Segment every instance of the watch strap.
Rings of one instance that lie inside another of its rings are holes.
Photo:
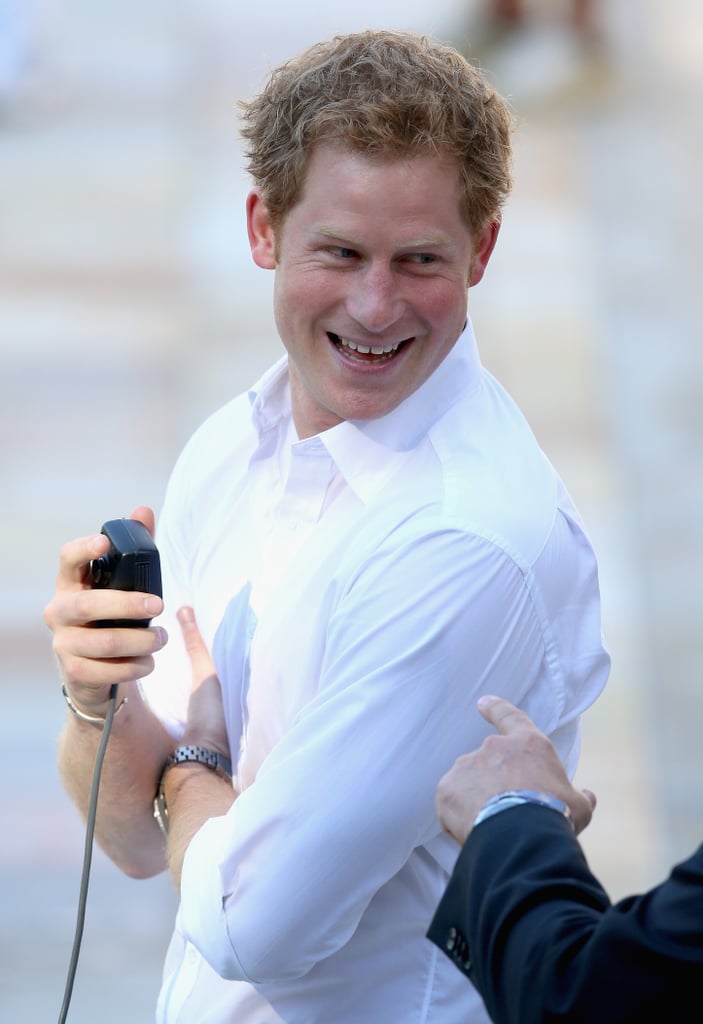
[[[162,771],[161,782],[168,769],[177,764],[189,762],[196,762],[221,773],[231,779],[232,774],[231,761],[224,755],[213,749],[197,745],[184,745],[176,748],[165,763]]]
[[[164,764],[161,774],[158,789],[153,804],[153,814],[164,835],[168,835],[168,810],[166,805],[164,787],[165,778],[169,770],[176,765],[190,762],[200,764],[214,771],[230,782],[232,777],[232,767],[230,759],[218,751],[198,745],[189,744],[177,747]]]
[[[548,793],[530,790],[513,790],[497,794],[485,804],[474,820],[473,827],[479,824],[497,813],[522,804],[531,803],[547,807],[563,815],[573,827],[573,821],[570,809],[566,802]]]

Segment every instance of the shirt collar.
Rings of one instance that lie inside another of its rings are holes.
[[[363,501],[369,501],[381,488],[386,480],[401,468],[420,441],[457,400],[480,384],[481,365],[471,323],[468,319],[463,333],[434,373],[412,394],[385,416],[365,421],[345,421],[305,441],[295,442],[301,445],[309,443],[317,447],[322,443],[349,484]],[[249,392],[253,421],[260,438],[290,415],[290,393],[286,355],[266,372]]]
[[[248,391],[248,395],[252,412],[252,422],[260,440],[272,430],[276,430],[283,420],[287,420],[291,416],[290,391],[287,355],[285,354],[270,367]]]

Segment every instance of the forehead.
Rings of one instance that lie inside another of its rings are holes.
[[[330,218],[336,223],[357,218],[378,219],[386,223],[395,219],[408,220],[461,219],[460,173],[457,161],[447,154],[435,153],[395,156],[371,154],[328,143],[315,146],[308,162],[303,187],[297,202],[290,212],[294,220]]]
[[[365,179],[382,174],[389,179],[395,177],[402,180],[426,171],[446,179],[452,179],[459,187],[460,171],[458,160],[448,152],[436,151],[422,151],[414,153],[377,152],[358,149],[333,141],[321,141],[314,146],[307,161],[302,186],[303,193],[316,185],[320,177],[336,170],[345,170]]]

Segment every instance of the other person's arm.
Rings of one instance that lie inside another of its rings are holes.
[[[474,827],[475,817],[497,793],[526,789],[562,798],[570,809],[577,831],[587,823],[596,798],[573,789],[550,751],[548,742],[524,714],[498,698],[483,698],[480,711],[500,730],[472,754],[460,758],[438,787],[437,808],[442,826],[465,844],[427,934],[476,985],[495,1024],[544,1024],[567,1020],[573,1024],[621,1024],[646,1017],[689,1021],[703,966],[703,848],[674,870],[668,881],[649,892],[613,904],[589,868],[573,828],[565,816],[530,800],[489,816]]]

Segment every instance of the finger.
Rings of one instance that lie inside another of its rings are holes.
[[[596,799],[595,794],[588,790],[583,790],[577,793],[578,799],[573,799],[569,801],[572,814],[572,819],[575,832],[578,835],[588,826],[592,818],[596,803]]]
[[[199,630],[193,609],[187,605],[178,610],[177,616],[181,629],[186,650],[190,658],[195,680],[203,680],[209,676],[215,674],[215,668],[208,649]]]
[[[597,799],[596,794],[586,788],[581,791],[588,801],[591,808],[591,812],[593,812],[597,805]]]
[[[56,581],[57,590],[74,589],[78,585],[84,585],[86,569],[91,560],[106,554],[109,547],[109,540],[102,534],[94,534],[65,543],[61,549],[59,557],[59,569]]]
[[[478,704],[478,708],[483,717],[497,729],[500,734],[509,735],[526,728],[534,731],[538,729],[527,714],[505,699],[490,695],[480,697]]]
[[[153,538],[155,534],[155,516],[153,510],[147,506],[137,506],[132,512],[129,518],[142,523],[147,529]]]
[[[149,675],[154,667],[154,656],[167,642],[167,632],[161,627],[152,627],[148,629],[93,629],[82,627],[66,627],[54,636],[53,647],[64,681],[72,688],[78,686],[99,689],[116,682],[126,682]]]
[[[82,626],[104,620],[132,620],[151,619],[163,611],[163,601],[157,596],[137,592],[106,589],[94,589],[85,587],[78,590],[66,588],[57,592],[44,610],[44,618],[47,625],[54,632],[63,627]]]
[[[117,658],[103,660],[76,658],[59,660],[61,678],[72,692],[80,691],[81,687],[92,693],[100,693],[99,701],[106,699],[105,688],[115,684],[130,683],[137,679],[145,679],[155,668],[155,659],[151,654],[140,657],[121,659]],[[84,706],[90,701],[77,694],[77,701]]]
[[[168,639],[166,630],[159,626],[138,629],[114,627],[104,628],[86,628],[82,626],[64,628],[55,639],[54,648],[57,653],[69,653],[74,657],[99,660],[128,660],[153,654],[164,647]]]

